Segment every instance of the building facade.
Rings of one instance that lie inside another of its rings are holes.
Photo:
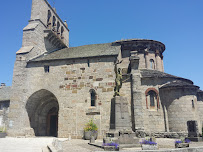
[[[137,39],[123,40],[110,43],[88,45],[76,47],[69,47],[69,31],[67,23],[62,21],[53,8],[49,4],[46,0],[32,0],[32,5],[31,18],[28,24],[23,30],[23,41],[21,49],[16,54],[16,60],[13,75],[13,80],[10,98],[10,104],[8,118],[8,136],[48,136],[67,137],[70,135],[74,138],[82,138],[85,124],[92,118],[98,127],[99,137],[103,137],[110,127],[111,101],[114,95],[115,79],[115,63],[119,61],[118,67],[122,70],[122,87],[119,94],[127,98],[132,130],[136,132],[141,132],[147,135],[166,136],[174,137],[183,135],[187,136],[189,132],[194,132],[199,135],[201,134],[203,117],[201,113],[203,109],[203,92],[190,80],[164,73],[163,53],[165,49],[165,45],[159,41],[142,39]]]

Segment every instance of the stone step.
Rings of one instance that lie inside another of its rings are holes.
[[[42,152],[52,152],[47,148],[49,147],[43,147],[42,150]]]

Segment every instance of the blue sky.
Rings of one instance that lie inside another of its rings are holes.
[[[70,47],[89,44],[104,43],[123,39],[138,38],[151,39],[160,41],[166,45],[166,49],[164,53],[164,60],[165,72],[174,75],[190,79],[203,90],[203,50],[202,46],[203,42],[203,0],[120,0],[55,0],[55,6],[58,14],[63,20],[67,20],[70,31]],[[22,29],[27,25],[30,18],[31,8],[31,0],[16,0],[14,1],[2,1],[0,7],[1,18],[0,27],[1,31],[0,42],[1,42],[0,49],[1,52],[0,67],[1,72],[0,77],[0,83],[4,81],[8,85],[12,85],[12,76],[15,59],[15,53],[21,48],[22,40]],[[49,0],[49,2],[53,7],[53,0]]]

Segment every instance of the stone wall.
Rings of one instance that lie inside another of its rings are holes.
[[[201,131],[201,124],[199,116],[197,100],[196,95],[196,89],[188,88],[172,88],[170,89],[162,89],[161,92],[161,99],[166,107],[168,115],[169,131],[174,132],[188,132],[187,125],[187,121],[194,120],[196,120],[198,123],[198,128],[200,133]],[[194,107],[193,108],[193,103],[194,103]]]
[[[203,102],[202,101],[197,101],[197,108],[198,108],[198,112],[199,112],[199,118],[200,118],[200,126],[203,127]],[[200,133],[202,134],[201,130],[200,130]],[[200,128],[200,129],[202,129]]]
[[[165,120],[166,122],[164,115],[164,107],[162,104],[162,99],[161,101],[160,96],[158,93],[158,97],[156,101],[155,102],[155,107],[153,108],[150,107],[150,101],[149,97],[145,94],[147,90],[156,90],[159,94],[159,85],[161,80],[159,79],[146,79],[142,78],[142,84],[140,87],[142,94],[142,101],[143,117],[144,127],[147,133],[148,132],[152,132],[150,133],[157,132],[164,132],[165,130]]]
[[[22,128],[29,128],[30,126],[29,122],[28,115],[25,108],[27,101],[32,94],[42,89],[47,90],[54,94],[57,99],[59,106],[59,112],[58,137],[67,137],[72,134],[73,137],[82,137],[83,133],[83,129],[85,125],[89,120],[94,119],[94,122],[98,125],[99,131],[100,136],[104,135],[109,129],[110,121],[110,110],[111,100],[113,96],[114,92],[114,85],[115,76],[113,62],[115,57],[108,57],[104,58],[99,58],[89,59],[89,65],[87,59],[73,60],[53,61],[55,62],[30,63],[24,68],[20,69],[20,67],[14,68],[21,70],[21,75],[17,76],[17,72],[13,71],[15,76],[14,81],[18,80],[20,84],[17,88],[18,83],[16,81],[14,84],[15,90],[14,88],[11,107],[10,120],[13,124],[10,128],[12,129],[15,125],[15,130]],[[96,106],[91,108],[90,89],[94,89],[96,93]],[[44,65],[50,65],[50,73],[44,73]],[[25,71],[26,75],[22,75],[22,70]],[[19,92],[23,92],[20,95]],[[24,121],[22,124],[22,119]],[[18,116],[21,115],[22,117]]]

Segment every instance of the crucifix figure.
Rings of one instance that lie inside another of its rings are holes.
[[[117,68],[117,64],[123,63],[122,62],[121,60],[119,63],[118,59],[117,62],[116,60],[114,64],[115,66],[114,70],[116,75],[115,83],[114,94],[114,98],[116,96],[120,96],[120,92],[119,92],[122,86],[122,73],[121,68]]]

